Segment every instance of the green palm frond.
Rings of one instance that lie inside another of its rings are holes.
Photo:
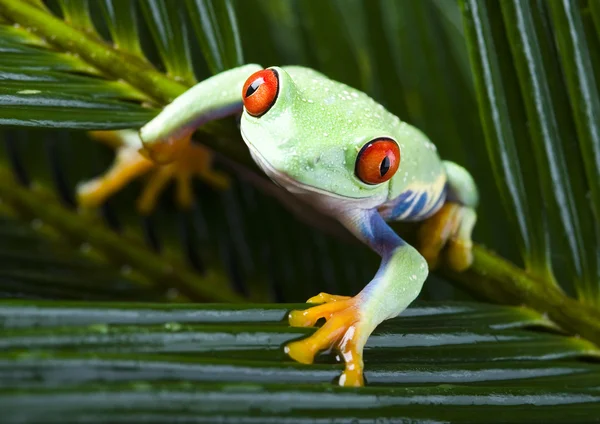
[[[367,92],[401,118],[427,132],[444,157],[466,166],[474,175],[481,193],[474,267],[459,275],[443,269],[429,281],[423,295],[447,302],[411,308],[403,317],[382,325],[367,345],[367,379],[374,387],[349,392],[329,385],[340,370],[331,356],[322,355],[313,367],[288,363],[280,344],[307,333],[284,325],[285,309],[296,305],[236,306],[54,303],[5,301],[0,306],[0,409],[14,420],[127,422],[138,419],[255,422],[322,419],[357,420],[382,417],[463,422],[584,421],[597,414],[598,347],[600,343],[600,238],[599,211],[600,127],[600,8],[595,0],[534,2],[370,0],[286,1],[273,0],[173,1],[0,0],[0,139],[6,143],[0,154],[0,292],[3,296],[64,299],[171,301],[301,301],[321,290],[353,294],[371,277],[378,260],[332,221],[304,208],[256,172],[232,118],[212,123],[200,129],[195,139],[217,152],[220,165],[233,173],[233,187],[221,194],[200,183],[194,188],[199,200],[191,211],[177,211],[166,197],[152,217],[139,217],[132,206],[138,184],[115,196],[95,215],[75,210],[73,186],[104,170],[113,153],[74,130],[138,128],[196,81],[243,63],[308,66]],[[527,307],[502,307],[479,303],[446,303],[467,293],[483,300]],[[283,399],[302,399],[294,411]]]
[[[141,276],[132,275],[126,277],[111,269],[108,269],[90,258],[94,253],[81,251],[78,255],[53,238],[57,236],[51,229],[49,234],[40,235],[39,231],[49,230],[41,220],[33,221],[38,231],[9,218],[10,211],[3,209],[0,221],[0,294],[1,298],[34,298],[88,300],[108,300],[118,298],[131,301],[165,301],[165,295],[148,284],[132,280]]]
[[[476,102],[465,67],[458,64],[458,59],[466,54],[466,46],[457,44],[461,37],[450,12],[435,3],[392,2],[376,3],[290,3],[285,13],[298,15],[299,35],[305,44],[312,37],[333,38],[343,59],[333,60],[327,44],[315,43],[314,56],[308,61],[334,77],[376,92],[380,83],[374,70],[389,69],[381,74],[394,77],[398,93],[391,97],[402,97],[408,120],[418,124],[437,141],[442,152],[449,151],[449,158],[466,151],[480,152],[484,145],[470,140],[483,138],[480,127],[458,116],[468,111],[476,115]],[[485,155],[478,153],[466,158],[476,158],[480,163],[473,170],[481,187],[483,200],[480,227],[485,239],[492,236],[491,244],[501,250],[508,239],[497,237],[497,222],[507,218],[514,223],[513,227],[527,271],[539,284],[535,305],[539,305],[567,328],[578,328],[563,320],[560,313],[543,301],[545,290],[551,290],[560,298],[560,291],[555,287],[551,259],[550,235],[567,231],[570,251],[564,252],[560,237],[554,240],[556,253],[572,259],[566,263],[582,275],[572,282],[577,287],[585,283],[588,293],[595,282],[597,249],[595,231],[588,231],[585,236],[571,233],[571,229],[590,227],[581,185],[568,192],[568,180],[561,186],[546,184],[539,190],[538,177],[553,178],[563,176],[568,169],[566,159],[550,163],[551,156],[536,147],[538,139],[528,137],[524,119],[527,82],[522,72],[520,81],[509,62],[490,68],[494,56],[485,58],[484,68],[494,70],[493,81],[479,83],[478,92],[483,95],[486,89],[495,90],[488,99],[478,96],[491,160],[501,196],[496,196],[492,174],[487,171]],[[28,4],[6,0],[0,3],[2,14],[34,30],[38,44],[47,39],[59,52],[41,49],[46,54],[64,55],[64,51],[76,53],[81,59],[80,70],[87,66],[111,84],[117,75],[129,86],[148,95],[151,104],[164,104],[185,89],[184,79],[191,83],[192,58],[184,24],[175,28],[177,13],[160,2],[145,2],[138,17],[149,27],[157,57],[168,73],[164,74],[153,68],[147,58],[138,54],[137,60],[128,60],[130,55],[99,41],[94,27],[79,30],[44,11]],[[185,2],[189,15],[196,18],[197,40],[210,67],[215,71],[222,66],[233,66],[242,59],[230,2]],[[495,4],[490,10],[498,15],[493,27],[484,21],[479,41],[467,33],[467,42],[497,47],[508,56],[512,54],[511,45],[505,35],[500,7]],[[249,160],[241,143],[224,142],[223,137],[233,129],[229,124],[201,128],[214,136],[202,136],[201,140],[217,150],[237,159]],[[387,48],[395,52],[396,72],[391,76],[389,56],[385,49],[369,50],[371,34],[364,30],[356,30],[350,38],[341,36],[378,18],[382,28],[380,35]],[[92,25],[85,2],[62,3],[66,16],[78,16],[79,25]],[[552,213],[553,222],[550,228],[544,213],[536,220],[532,211],[543,210],[544,201],[561,200],[560,194],[567,196],[560,213]],[[106,14],[112,16],[113,38],[117,38],[117,9],[110,3],[103,3]],[[493,275],[496,267],[482,269],[476,264],[471,271],[479,275]],[[497,198],[504,199],[507,215],[498,215]],[[414,51],[416,45],[440,54],[426,56]],[[534,151],[538,168],[523,165]],[[451,78],[440,72],[445,60],[452,65],[443,68]],[[469,8],[464,9],[468,29],[470,20]],[[344,11],[338,21],[333,18],[341,7]],[[516,286],[504,291],[524,291],[524,287]],[[549,19],[544,9],[538,15],[540,19]],[[477,63],[478,57],[474,57],[476,83],[478,78]],[[264,19],[269,20],[278,15],[264,13]],[[139,35],[134,29],[128,33],[131,39]],[[486,115],[500,118],[492,123]],[[538,113],[530,104],[529,114]],[[472,289],[482,295],[475,282]],[[596,312],[586,310],[585,314],[595,316]],[[520,302],[519,294],[510,301]],[[519,34],[525,37],[528,33],[519,29]],[[513,284],[516,278],[502,283]],[[136,102],[128,98],[128,106]],[[431,20],[440,24],[428,25]],[[325,21],[337,22],[328,26]],[[577,201],[577,215],[573,205]],[[266,10],[264,5],[255,10]]]
[[[480,106],[490,153],[498,181],[504,183],[501,187],[506,209],[517,212],[508,216],[514,218],[519,229],[524,260],[530,272],[541,279],[550,282],[554,280],[551,254],[553,250],[566,260],[569,276],[565,284],[573,287],[582,300],[598,306],[597,294],[600,278],[598,271],[598,227],[593,212],[595,207],[586,196],[587,186],[593,193],[598,177],[589,172],[587,178],[580,172],[595,148],[600,148],[600,137],[593,141],[586,132],[581,138],[581,155],[565,154],[572,149],[573,124],[561,72],[569,73],[570,63],[562,63],[564,69],[560,68],[548,29],[547,7],[540,3],[535,7],[519,2],[505,1],[497,4],[464,2],[463,8],[468,22],[467,39],[471,46],[471,57],[480,94]],[[595,115],[593,100],[598,98],[592,71],[581,84],[589,90],[583,95],[590,98],[590,112]],[[514,60],[514,67],[507,61],[499,62],[500,55],[512,56]],[[571,95],[570,99],[576,111],[579,100]],[[535,211],[547,211],[540,216]],[[582,19],[577,10],[576,19]],[[557,111],[563,112],[558,120]],[[551,237],[555,244],[551,249]],[[569,31],[559,32],[564,36]],[[504,19],[504,26],[499,25]]]
[[[132,234],[117,234],[109,229],[100,221],[90,216],[82,217],[62,206],[53,195],[40,189],[32,190],[17,183],[11,175],[5,171],[0,173],[0,191],[9,215],[16,216],[23,220],[27,219],[38,220],[41,233],[48,232],[63,243],[63,250],[69,246],[76,248],[88,244],[87,250],[91,250],[90,257],[106,266],[118,270],[122,267],[131,267],[141,279],[138,284],[152,288],[158,292],[166,292],[170,288],[177,289],[182,296],[194,299],[207,298],[216,301],[239,302],[242,298],[227,288],[220,285],[224,279],[223,274],[213,271],[200,275],[190,271],[177,259],[168,254],[159,255],[144,248],[142,240]],[[178,272],[174,273],[172,268],[178,268]]]
[[[461,422],[522,422],[528,420],[551,422],[578,422],[594,415],[600,404],[597,389],[598,365],[586,361],[598,359],[600,351],[589,342],[556,334],[554,326],[544,317],[528,309],[463,303],[417,305],[407,310],[404,317],[384,323],[369,340],[366,352],[368,388],[357,390],[331,387],[341,368],[330,354],[320,356],[317,364],[306,366],[285,361],[281,343],[306,334],[311,330],[290,328],[282,321],[291,305],[261,305],[240,308],[199,305],[99,305],[95,303],[39,303],[15,302],[0,304],[0,321],[5,330],[0,343],[0,404],[9,422],[104,421],[121,422],[154,418],[165,421],[193,419],[204,423],[223,419],[238,422],[280,422],[289,418],[306,423],[313,418],[347,420],[396,418]],[[547,332],[531,331],[533,327],[544,328]],[[498,411],[499,417],[490,416],[491,411]]]
[[[98,70],[74,56],[52,51],[47,43],[23,29],[3,24],[0,28],[0,41],[3,52],[2,69],[2,113],[0,120],[1,125],[14,125],[39,127],[94,128],[99,129],[140,125],[153,116],[153,111],[123,100],[142,102],[148,98],[134,88],[116,81],[104,80],[97,77]],[[74,75],[86,72],[89,76]]]

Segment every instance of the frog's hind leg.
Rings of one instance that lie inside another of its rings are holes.
[[[430,268],[434,269],[439,264],[440,256],[444,253],[446,263],[454,270],[459,271],[467,269],[473,262],[471,233],[476,221],[476,214],[473,208],[455,203],[447,202],[436,214],[426,220],[419,229],[418,236],[419,251],[426,259]]]
[[[440,256],[443,250],[447,264],[454,270],[461,271],[469,267],[473,260],[471,234],[476,221],[476,215],[475,208],[478,202],[478,193],[474,182],[470,174],[463,168],[451,162],[444,161],[444,165],[447,176],[447,201],[438,212],[424,222],[418,231],[418,240],[419,250],[426,259],[431,269],[438,265]]]

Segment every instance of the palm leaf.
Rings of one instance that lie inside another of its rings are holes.
[[[521,241],[521,249],[527,271],[536,281],[532,304],[548,313],[562,325],[579,333],[591,334],[595,333],[595,324],[590,329],[580,328],[581,323],[590,321],[583,319],[564,319],[564,315],[547,301],[546,290],[552,291],[554,297],[562,299],[560,291],[553,283],[550,253],[549,235],[545,215],[540,219],[534,220],[530,211],[542,209],[542,199],[536,184],[536,173],[534,167],[524,168],[520,165],[533,149],[525,139],[524,121],[508,115],[508,106],[503,106],[510,102],[510,110],[517,111],[523,109],[523,96],[518,90],[518,84],[513,71],[508,65],[496,69],[496,78],[481,86],[496,90],[494,97],[488,97],[488,107],[480,96],[482,115],[485,119],[486,113],[504,117],[500,126],[495,130],[486,130],[489,150],[492,154],[492,162],[502,159],[496,166],[496,178],[504,198],[507,209],[513,209],[507,214],[516,224],[515,233]],[[153,69],[143,57],[136,61],[127,60],[128,56],[97,41],[95,33],[88,28],[87,33],[83,35],[65,22],[53,17],[49,13],[28,4],[5,0],[0,3],[2,13],[9,19],[22,21],[28,27],[36,29],[36,35],[49,37],[57,31],[61,35],[52,37],[52,44],[59,49],[77,52],[87,67],[108,79],[117,74],[133,88],[144,91],[156,102],[164,103],[183,91],[185,86]],[[210,42],[204,44],[209,46],[212,57],[211,61],[215,66],[227,56],[232,64],[240,59],[238,44],[223,36],[223,28],[235,28],[231,23],[230,5],[224,3],[222,11],[209,9],[208,3],[192,2],[187,6],[199,8],[207,19],[201,21],[199,26]],[[406,22],[402,24],[389,20],[392,16],[400,16],[393,3],[382,2],[377,8],[389,28],[407,28],[420,22],[421,26],[409,30],[404,36],[394,37],[388,32],[387,40],[406,40],[407,46],[416,41],[411,38],[415,34],[423,34],[417,41],[422,44],[430,43],[437,38],[434,31],[456,31],[455,27],[447,25],[440,25],[441,30],[433,30],[426,24],[428,15],[441,21],[446,18],[440,14],[440,8],[428,3],[427,6],[406,5],[406,10],[414,15],[406,14]],[[368,13],[359,13],[377,7],[357,2],[351,6],[355,13],[343,13],[339,28],[327,27],[321,22],[312,22],[311,19],[325,19],[335,11],[336,3],[316,5],[293,4],[293,9],[307,17],[300,22],[308,26],[301,28],[307,36],[316,36],[321,31],[333,31],[328,36],[325,32],[320,37],[329,37],[351,28],[366,26],[366,17],[374,15],[372,10]],[[157,51],[164,50],[161,58],[164,65],[168,70],[183,66],[191,70],[187,45],[181,33],[170,38],[168,42],[178,43],[178,47],[173,49],[173,55],[176,59],[167,59],[166,54],[165,35],[173,25],[173,18],[166,15],[170,12],[158,3],[148,3],[143,14],[159,47]],[[366,31],[362,31],[353,37],[353,43],[344,44],[349,60],[354,60],[357,64],[355,78],[359,86],[361,81],[373,87],[377,84],[369,84],[375,79],[370,75],[371,69],[359,64],[365,60]],[[495,43],[503,42],[503,51],[510,55],[510,48],[504,36],[504,29],[497,25],[493,28],[480,18],[481,25],[487,25],[487,31],[476,34],[482,42]],[[427,91],[419,88],[420,81],[416,80],[414,84],[410,86],[410,78],[406,78],[409,85],[401,90],[405,93],[407,106],[417,103],[430,104],[434,103],[433,96],[420,98]],[[456,134],[449,146],[455,151],[465,145],[468,132],[463,135],[449,127],[455,126],[455,119],[449,119],[445,125],[439,125],[448,134]],[[420,68],[416,68],[414,74],[423,74],[427,72],[440,80],[436,92],[451,92],[452,88],[441,75],[429,72],[437,67],[424,62]],[[224,149],[224,142],[203,136],[202,140],[218,150],[236,157],[241,149],[239,144],[231,143]],[[316,63],[326,71],[329,69],[334,76],[342,71],[334,61],[327,65],[330,58],[325,49],[320,53],[318,47],[316,53]],[[513,287],[505,287],[503,292],[518,292],[511,302],[521,302],[526,287],[514,283],[523,280],[516,278],[506,279],[498,278],[502,283]],[[425,108],[407,110],[409,120],[424,123],[423,127],[427,130],[427,123],[434,121],[433,117],[428,117],[424,112]],[[480,276],[488,276],[503,267],[502,263],[483,269],[476,263],[470,272]],[[463,68],[456,66],[454,73],[456,79],[465,81],[465,88],[469,85]],[[565,211],[561,216],[561,224],[567,224],[574,229],[573,213],[567,216]],[[589,271],[595,269],[593,263],[585,267],[589,279],[582,284],[591,285],[595,274]],[[571,252],[573,269],[577,265],[581,265],[581,258],[577,252]],[[593,252],[588,254],[593,260],[598,250],[596,245],[590,246],[586,244],[585,251]],[[510,90],[504,91],[503,85],[496,85],[495,81],[507,80],[512,84]],[[213,125],[202,129],[215,134],[223,134],[217,126]],[[248,272],[251,267],[242,251],[237,251],[237,258],[247,262],[245,267]],[[445,116],[453,108],[435,111],[437,125],[440,115]],[[483,188],[489,188],[490,173],[481,178]],[[596,316],[598,311],[593,308],[582,313],[583,315]],[[519,149],[515,140],[511,140],[510,134],[520,134]],[[485,294],[484,290],[479,290],[479,283],[469,287],[480,294]],[[578,210],[585,210],[585,199],[576,199],[580,204]],[[583,245],[583,240],[577,241],[577,235],[572,235],[573,244]],[[482,251],[482,255],[489,261],[497,258]],[[71,8],[84,7],[85,2],[72,3]],[[465,8],[468,25],[471,19],[470,9]],[[225,23],[216,30],[214,19]],[[511,98],[497,97],[503,93],[511,93]],[[86,15],[84,10],[77,13],[70,11],[71,15]],[[596,242],[595,237],[588,237],[587,244]],[[235,244],[238,249],[244,245],[238,239]],[[486,201],[483,205],[494,206],[494,201]],[[445,46],[441,45],[436,51],[445,50]],[[455,105],[454,109],[461,110],[465,108]],[[497,6],[494,13],[501,14],[500,10]],[[413,99],[413,90],[419,100]],[[404,51],[403,47],[398,45],[399,51]],[[468,34],[467,41],[474,37]],[[479,60],[474,56],[474,65]],[[480,87],[479,92],[484,93],[484,89]],[[483,223],[481,227],[491,227]],[[373,56],[373,60],[377,63],[377,58]],[[229,269],[238,269],[236,265]],[[235,38],[233,29],[230,33]],[[478,77],[477,68],[474,76]],[[137,33],[131,31],[132,37]],[[477,43],[475,37],[472,43]],[[442,143],[441,150],[446,145]],[[484,214],[484,220],[489,217]],[[490,104],[491,99],[496,103]],[[493,22],[500,22],[497,18]],[[311,9],[316,6],[318,10]]]
[[[107,81],[91,76],[86,77],[73,75],[74,72],[93,74],[97,72],[83,61],[72,56],[52,52],[40,38],[30,35],[25,29],[4,25],[0,29],[0,37],[2,45],[2,113],[0,123],[4,125],[16,125],[42,127],[87,128],[104,128],[125,127],[143,123],[153,116],[152,111],[121,100],[133,100],[142,101],[147,98],[132,88],[114,81]]]
[[[132,301],[161,301],[166,297],[160,292],[133,280],[134,276],[128,278],[91,260],[91,252],[77,254],[57,240],[48,240],[29,226],[22,225],[12,219],[2,218],[0,222],[0,282],[0,293],[3,298],[53,298],[99,300],[121,299]],[[41,221],[37,221],[38,230],[49,231]],[[3,209],[3,215],[8,215],[7,211]]]
[[[120,422],[143,419],[173,420],[191,418],[205,423],[219,419],[246,422],[279,422],[289,416],[301,422],[318,416],[324,419],[400,418],[420,420],[451,420],[455,422],[494,422],[491,411],[503,411],[496,421],[517,422],[534,419],[552,423],[557,413],[563,422],[576,422],[594,414],[599,404],[596,389],[599,366],[585,360],[598,358],[599,350],[584,340],[556,334],[554,326],[541,315],[528,309],[465,303],[423,304],[408,309],[403,317],[384,323],[368,342],[365,359],[370,369],[366,375],[371,387],[359,390],[336,389],[329,384],[341,369],[332,356],[323,354],[315,365],[303,366],[286,361],[280,344],[309,330],[288,328],[283,320],[287,308],[301,305],[266,305],[233,308],[224,306],[143,304],[137,306],[113,304],[42,302],[13,302],[0,304],[0,321],[5,329],[0,344],[0,404],[7,422],[45,422],[86,420]],[[289,410],[291,403],[283,399],[293,399],[293,413]],[[535,326],[549,332],[531,331]]]
[[[50,231],[58,233],[67,246],[79,247],[83,243],[89,243],[94,252],[91,256],[98,256],[97,260],[104,263],[110,263],[118,269],[123,266],[133,267],[143,278],[144,284],[152,284],[158,289],[177,288],[182,295],[194,298],[207,298],[224,301],[239,301],[240,297],[225,287],[219,287],[219,283],[223,276],[211,271],[202,276],[195,274],[169,255],[160,256],[144,247],[142,241],[132,235],[120,235],[107,229],[102,223],[92,217],[78,217],[76,213],[64,207],[50,194],[41,190],[36,193],[14,181],[13,177],[5,171],[0,179],[0,191],[12,214],[22,218],[37,219]],[[173,275],[172,268],[181,268],[177,274]],[[46,228],[40,228],[43,232]]]
[[[578,164],[572,162],[570,169],[567,165],[555,110],[556,100],[552,98],[548,76],[554,81],[559,81],[558,76],[549,74],[557,69],[552,63],[551,51],[541,25],[540,19],[534,20],[533,10],[524,4],[505,2],[503,10],[520,83],[524,92],[531,92],[534,96],[523,98],[531,124],[531,141],[542,186],[544,198],[553,200],[555,207],[549,209],[550,229],[555,232],[564,231],[567,235],[567,244],[564,253],[569,259],[569,270],[571,275],[576,276],[575,288],[592,284],[595,278],[593,252],[586,252],[584,237],[588,234],[593,234],[593,229],[588,227],[583,231],[582,225],[590,220],[591,216],[586,216],[586,207],[577,208],[577,200],[582,198],[582,180],[576,168]],[[590,239],[586,245],[592,246],[594,241]],[[543,10],[535,11],[541,14]],[[547,69],[546,75],[542,70]]]
[[[476,246],[474,267],[460,275],[444,270],[438,275],[478,297],[502,303],[528,305],[531,309],[460,303],[418,307],[380,328],[370,341],[366,359],[370,388],[353,392],[330,386],[340,367],[326,354],[311,368],[286,362],[280,344],[307,333],[284,326],[285,305],[228,307],[10,302],[0,306],[3,323],[0,404],[12,420],[89,420],[122,422],[135,419],[256,422],[321,419],[369,419],[373,416],[419,420],[487,421],[584,421],[593,415],[599,404],[595,387],[600,326],[598,304],[600,251],[595,193],[597,89],[599,14],[594,2],[460,2],[463,14],[452,2],[368,1],[287,2],[248,0],[235,2],[192,0],[180,3],[156,0],[139,2],[66,0],[54,2],[0,0],[0,101],[14,106],[0,109],[0,122],[12,126],[77,129],[113,129],[140,126],[194,82],[244,62],[307,65],[366,91],[404,119],[427,131],[445,157],[466,165],[476,177],[483,198],[475,237],[509,260]],[[3,286],[7,295],[27,294],[53,298],[129,299],[136,291],[183,300],[240,300],[230,287],[249,299],[301,300],[321,290],[355,293],[371,275],[377,258],[358,245],[338,240],[348,235],[313,211],[302,208],[256,173],[231,119],[201,127],[196,138],[224,156],[220,162],[238,176],[231,190],[218,194],[198,185],[199,202],[192,211],[175,211],[168,201],[149,219],[132,214],[132,189],[120,194],[102,209],[102,220],[73,210],[72,186],[106,167],[111,156],[76,133],[6,132],[6,149],[0,162],[2,213],[19,220],[42,222],[35,237],[51,235],[70,256],[82,243],[93,248],[85,266],[115,270],[108,278],[126,278],[130,292],[96,291],[104,276],[88,281],[78,272],[70,279],[51,271],[45,281],[55,281],[57,290],[41,289],[40,274],[12,271],[13,286]],[[430,294],[448,299],[447,286],[429,282]],[[271,196],[293,210],[306,223],[297,223]],[[304,400],[290,413],[287,398]],[[123,267],[133,270],[133,278],[118,276]],[[584,339],[558,334],[565,330]],[[501,226],[511,222],[509,234]]]

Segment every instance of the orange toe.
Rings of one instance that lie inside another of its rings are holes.
[[[347,366],[346,368],[340,377],[339,381],[339,385],[347,387],[360,387],[364,386],[363,369],[361,365],[360,369],[359,366],[349,370]]]
[[[291,358],[300,363],[305,364],[312,364],[317,351],[315,351],[312,345],[305,342],[305,340],[301,340],[297,341],[291,342],[285,346],[284,350],[287,355]]]
[[[121,147],[118,151],[116,159],[109,170],[103,175],[87,182],[80,183],[77,188],[77,198],[79,205],[85,208],[97,207],[106,201],[106,199],[123,188],[133,180],[147,173],[154,167],[153,163],[140,156],[132,149],[125,147]]]
[[[472,243],[470,240],[452,239],[449,243],[447,253],[447,261],[449,266],[454,270],[459,272],[468,269],[473,262]]]
[[[310,298],[305,302],[310,303],[327,303],[339,301],[344,300],[348,300],[351,298],[348,296],[333,295],[326,293],[322,292],[317,295]]]
[[[439,262],[439,257],[441,252],[448,240],[456,230],[458,223],[457,216],[460,206],[452,203],[446,203],[437,213],[423,223],[419,229],[418,234],[418,239],[419,251],[428,263],[430,269],[435,269]]]
[[[294,310],[289,313],[289,324],[294,327],[304,327],[313,326],[321,318],[329,319],[333,314],[350,306],[351,301],[347,300],[341,300],[334,302],[326,303],[303,310]]]
[[[426,220],[421,226],[418,233],[418,241],[419,251],[427,261],[430,269],[434,269],[439,263],[442,256],[448,266],[455,271],[462,271],[468,268],[473,262],[471,232],[477,216],[471,208],[454,203],[446,203],[436,214]]]

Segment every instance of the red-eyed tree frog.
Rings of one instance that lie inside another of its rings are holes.
[[[380,268],[364,289],[353,297],[339,296],[322,293],[307,301],[320,305],[290,313],[289,321],[292,326],[312,326],[323,317],[327,322],[309,337],[287,344],[284,349],[290,357],[302,363],[311,363],[319,350],[336,348],[345,362],[345,369],[338,382],[345,386],[363,386],[363,348],[373,330],[383,321],[399,315],[418,295],[428,274],[428,264],[434,266],[443,248],[449,265],[457,270],[466,269],[472,262],[471,233],[476,220],[477,190],[470,173],[456,164],[440,160],[436,148],[422,132],[401,120],[365,94],[310,69],[296,66],[263,68],[257,65],[245,65],[219,74],[197,84],[172,102],[154,119],[141,129],[140,134],[147,156],[159,162],[173,160],[189,142],[190,136],[203,123],[229,115],[241,113],[240,132],[256,163],[275,182],[305,202],[336,219],[358,238],[382,257]],[[385,221],[424,221],[419,234],[420,253],[396,234]]]

